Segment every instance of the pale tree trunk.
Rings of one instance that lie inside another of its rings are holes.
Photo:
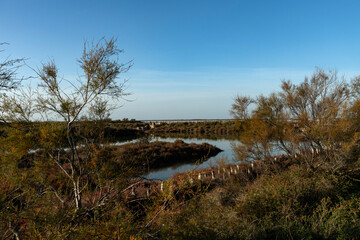
[[[15,239],[17,240],[21,240],[21,238],[18,232],[17,233],[17,228],[19,227],[12,228],[11,223],[10,221],[9,226],[10,231],[13,233]]]
[[[78,178],[77,181],[73,181],[74,189],[74,197],[76,208],[77,211],[82,208],[82,205],[81,200],[82,200],[80,187],[79,180]]]

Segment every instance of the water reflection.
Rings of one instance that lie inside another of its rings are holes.
[[[154,179],[165,180],[171,177],[175,174],[191,170],[207,168],[216,165],[218,159],[222,159],[228,163],[233,163],[234,155],[232,144],[237,144],[241,143],[237,140],[218,139],[218,140],[209,139],[205,139],[187,138],[188,139],[180,138],[170,138],[154,137],[148,140],[153,141],[162,141],[173,142],[179,139],[187,143],[193,143],[200,144],[205,142],[224,150],[217,155],[208,159],[208,160],[201,163],[179,164],[173,165],[173,166],[160,169],[153,170],[148,174],[143,177],[150,179]]]

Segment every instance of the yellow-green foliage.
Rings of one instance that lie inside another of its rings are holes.
[[[359,131],[359,86],[360,78],[355,78],[351,84],[347,83],[334,72],[317,69],[310,78],[305,77],[304,81],[296,84],[290,81],[282,81],[281,91],[265,96],[261,95],[253,99],[246,97],[237,97],[231,111],[235,118],[241,118],[243,124],[240,139],[242,143],[238,148],[238,157],[242,160],[272,158],[280,153],[290,156],[301,153],[303,162],[307,164],[310,169],[320,165],[324,169],[336,170],[345,167],[349,163],[348,146],[354,141],[359,141],[358,135]],[[313,157],[316,152],[317,157]]]
[[[243,194],[239,197],[237,205],[238,213],[244,216],[255,216],[259,218],[266,216],[273,218],[275,220],[280,216],[285,216],[288,214],[304,214],[304,210],[308,212],[312,210],[314,204],[323,197],[332,193],[334,187],[330,179],[320,174],[309,173],[298,167],[294,167],[293,169],[271,176],[263,176],[253,184],[246,187]]]
[[[335,205],[331,202],[330,198],[326,198],[322,199],[316,210],[314,211],[313,216],[310,217],[309,221],[312,227],[312,231],[325,238],[338,239],[354,239],[358,238],[358,234],[360,231],[360,196],[358,195],[346,200],[342,199],[340,202]]]
[[[360,225],[360,195],[358,183],[347,178],[320,172],[314,173],[308,172],[302,167],[296,166],[282,173],[261,177],[253,183],[246,186],[225,186],[214,190],[201,197],[192,199],[186,206],[176,210],[168,211],[161,215],[157,227],[161,232],[161,238],[166,239],[310,239],[314,238],[347,239],[355,238]]]

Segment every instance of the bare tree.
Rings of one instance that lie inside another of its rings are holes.
[[[24,78],[18,78],[16,75],[17,70],[22,66],[25,60],[24,58],[11,59],[7,57],[1,62],[0,63],[0,90],[11,89],[13,89],[17,87]],[[2,42],[0,45],[6,45],[7,43]],[[4,50],[0,50],[1,53]]]
[[[31,122],[43,120],[62,120],[62,123],[56,123],[53,130],[58,132],[59,126],[65,125],[65,138],[66,146],[59,146],[58,134],[46,131],[52,131],[50,127],[41,130],[41,134],[56,137],[45,137],[45,141],[54,141],[50,143],[44,143],[44,149],[50,161],[57,166],[72,185],[73,199],[77,210],[82,209],[82,193],[87,190],[90,181],[96,178],[96,172],[90,163],[91,153],[94,146],[86,146],[94,141],[82,141],[80,120],[90,115],[95,120],[101,120],[108,117],[115,104],[128,95],[126,91],[126,80],[119,77],[131,68],[132,61],[120,63],[118,55],[124,51],[117,48],[115,39],[102,39],[96,43],[85,43],[83,53],[78,62],[84,74],[74,81],[66,80],[58,76],[58,69],[54,61],[43,64],[41,68],[35,71],[40,81],[37,89],[26,91],[19,89],[10,96],[2,96],[0,103],[0,116],[3,121],[10,122]],[[102,204],[112,187],[110,180],[106,187],[102,186],[98,197],[99,201],[93,201],[97,204]],[[37,144],[41,147],[42,138],[40,136]],[[87,151],[79,151],[87,147]],[[62,151],[64,147],[69,150]],[[55,195],[60,197],[60,193]]]
[[[79,120],[81,116],[89,110],[93,112],[93,103],[97,103],[102,102],[100,112],[98,117],[103,118],[106,114],[106,105],[105,96],[115,101],[119,100],[129,94],[125,92],[125,80],[119,81],[119,75],[128,71],[132,65],[132,61],[125,63],[119,63],[118,56],[122,51],[115,46],[116,39],[107,40],[101,39],[98,43],[89,45],[85,43],[83,54],[78,61],[84,74],[74,83],[70,83],[72,91],[61,89],[61,80],[58,79],[58,69],[53,61],[43,65],[42,69],[38,70],[37,74],[41,80],[39,92],[37,99],[37,106],[43,113],[54,114],[62,118],[66,123],[66,136],[68,145],[71,153],[66,157],[66,161],[69,167],[67,169],[63,166],[62,161],[60,156],[50,152],[49,155],[56,163],[61,170],[68,178],[72,183],[76,209],[82,208],[82,191],[86,188],[89,172],[86,168],[87,164],[87,159],[79,154],[78,138],[75,133],[74,123]]]
[[[244,120],[249,118],[249,111],[248,109],[250,105],[251,104],[255,102],[254,100],[247,96],[236,96],[238,97],[234,98],[234,102],[232,105],[232,109],[230,110],[230,114],[233,115],[235,119],[242,119]]]
[[[309,166],[320,165],[326,165],[331,159],[333,168],[340,167],[344,163],[335,159],[344,159],[343,152],[341,149],[341,144],[350,139],[352,134],[349,125],[354,123],[354,110],[349,112],[349,110],[356,102],[359,86],[359,80],[354,79],[351,87],[347,84],[344,79],[340,78],[335,71],[326,72],[318,68],[310,78],[306,77],[304,81],[299,84],[295,84],[289,81],[283,81],[281,86],[282,90],[278,93],[273,93],[269,96],[259,96],[254,102],[255,107],[251,112],[250,117],[241,136],[242,145],[238,146],[241,158],[246,159],[260,159],[265,158],[270,159],[281,152],[290,156],[301,153],[302,157]],[[247,114],[249,102],[247,97],[238,97],[232,107],[232,114],[236,117],[249,115]],[[352,120],[344,113],[352,113]],[[324,156],[321,158],[314,158],[315,154]],[[324,160],[320,164],[319,159]]]

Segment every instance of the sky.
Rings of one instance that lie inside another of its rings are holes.
[[[76,79],[81,72],[76,60],[81,56],[85,40],[96,41],[102,37],[109,39],[115,36],[119,48],[125,49],[119,60],[125,62],[133,59],[134,66],[122,77],[128,79],[127,90],[133,94],[121,103],[122,107],[113,111],[111,119],[134,118],[140,120],[165,119],[208,119],[231,118],[229,111],[236,95],[256,96],[280,90],[281,80],[287,79],[298,82],[311,75],[317,67],[327,70],[335,70],[349,78],[359,74],[360,58],[360,1],[341,0],[301,0],[165,0],[97,0],[61,0],[0,0],[0,42],[7,42],[6,51],[0,53],[0,61],[6,57],[15,58],[23,57],[28,58],[27,65],[35,69],[53,58],[59,69],[59,74],[69,80]],[[19,75],[33,75],[32,70],[27,66],[19,70]]]

